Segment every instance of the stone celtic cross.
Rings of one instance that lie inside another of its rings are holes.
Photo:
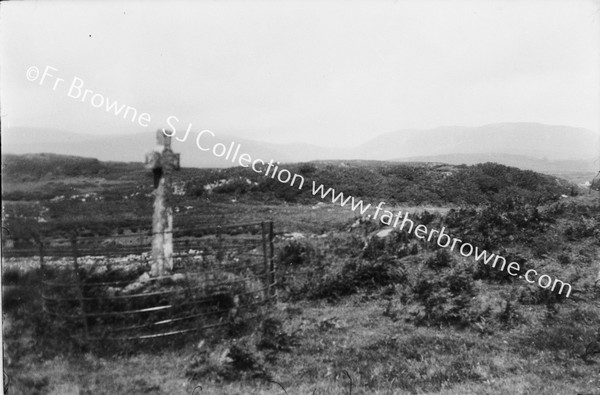
[[[171,132],[158,129],[156,135],[157,141],[157,145],[153,151],[146,154],[145,167],[152,170],[154,175],[154,194],[155,198],[153,215],[152,260],[151,276],[154,277],[167,275],[171,273],[173,268],[173,210],[171,206],[171,184],[170,173],[180,169],[180,155],[174,153],[171,149]]]

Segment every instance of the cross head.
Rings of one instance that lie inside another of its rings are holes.
[[[171,148],[171,137],[168,131],[159,129],[156,133],[157,142],[157,146],[154,151],[147,153],[145,163],[146,168],[152,170],[154,174],[154,187],[156,188],[164,174],[172,170],[180,170],[180,155],[173,152]]]

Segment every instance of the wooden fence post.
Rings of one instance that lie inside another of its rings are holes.
[[[216,257],[219,264],[223,264],[222,263],[224,257],[222,235],[222,230],[220,225],[218,225],[217,228],[217,243],[218,241],[217,252]]]
[[[265,289],[265,299],[268,300],[270,296],[270,287],[271,289],[268,257],[267,246],[267,234],[265,224],[264,222],[261,222],[261,234],[262,238],[263,256],[264,269],[265,277],[265,281],[267,285]]]
[[[44,273],[44,242],[43,238],[40,237],[39,242],[39,250],[40,268],[40,269],[43,275]]]
[[[79,303],[81,311],[81,315],[83,323],[85,336],[85,341],[88,346],[89,344],[89,334],[85,304],[83,298],[83,290],[81,278],[81,274],[80,269],[78,263],[77,238],[76,233],[73,233],[71,239],[72,248],[73,256],[73,261],[76,277],[75,275],[75,280],[77,283],[77,287]]]
[[[274,226],[273,221],[269,221],[269,236],[270,254],[269,258],[270,262],[270,270],[271,274],[269,288],[270,286],[270,295],[272,298],[275,294],[275,290],[274,286],[276,285],[276,274],[274,264],[274,247],[273,243],[274,237]]]

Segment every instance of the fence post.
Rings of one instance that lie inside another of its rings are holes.
[[[77,283],[78,296],[81,313],[84,329],[85,337],[85,341],[88,346],[89,344],[89,335],[87,319],[85,304],[83,298],[83,289],[81,281],[81,276],[80,269],[78,263],[77,238],[77,234],[73,233],[71,237],[72,248],[73,256],[73,261],[76,277],[75,275],[75,280]]]
[[[222,242],[222,230],[220,225],[218,225],[217,228],[217,252],[216,257],[219,264],[223,264],[222,263],[224,256]]]
[[[138,237],[138,242],[136,252],[136,254],[139,254],[140,256],[145,252],[146,252],[145,246],[143,242],[143,236],[140,231],[140,235]]]
[[[42,237],[40,237],[39,242],[39,253],[40,265],[40,269],[42,273],[43,276],[44,272],[44,241]]]
[[[50,289],[50,287],[47,287],[44,281],[48,279],[45,272],[44,259],[44,250],[43,239],[40,235],[39,244],[38,246],[39,248],[40,270],[42,277],[41,287],[42,291],[42,296],[48,292],[44,292]],[[47,318],[51,319],[52,318],[47,307],[47,303],[46,299],[42,297],[43,310],[46,314]]]
[[[271,275],[269,287],[270,287],[270,295],[272,298],[275,294],[275,290],[274,286],[276,285],[276,274],[274,264],[274,247],[273,243],[274,237],[274,226],[273,221],[269,221],[269,236],[270,254],[269,258],[270,262],[270,269]]]
[[[270,295],[271,283],[270,278],[269,267],[267,247],[267,234],[265,224],[264,222],[261,222],[261,231],[263,251],[263,258],[265,277],[265,281],[267,284],[265,291],[265,298],[268,302]]]

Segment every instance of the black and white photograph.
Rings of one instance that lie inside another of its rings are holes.
[[[265,0],[23,1],[0,2],[0,83],[2,218],[1,240],[2,390],[9,395],[90,395],[95,394],[240,395],[600,395],[600,0]]]

